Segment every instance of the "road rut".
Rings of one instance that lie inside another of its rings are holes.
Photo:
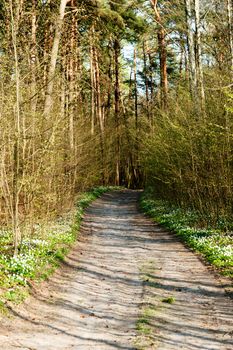
[[[88,208],[82,226],[80,239],[59,270],[30,297],[23,306],[13,310],[11,318],[2,320],[0,332],[0,350],[23,349],[46,350],[57,349],[103,350],[120,349],[144,349],[171,350],[177,349],[210,350],[229,350],[233,348],[232,334],[233,302],[226,294],[221,283],[207,267],[171,233],[166,231],[139,212],[137,205],[139,192],[127,190],[106,193]],[[172,302],[166,304],[166,298],[170,298]]]

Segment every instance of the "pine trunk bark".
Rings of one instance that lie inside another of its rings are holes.
[[[96,118],[95,113],[95,109],[96,101],[95,103],[96,89],[96,85],[95,74],[96,76],[95,69],[94,61],[93,44],[91,39],[90,44],[90,66],[91,84],[91,135],[94,135],[95,129],[95,120]]]
[[[154,12],[155,18],[156,23],[159,25],[158,34],[159,57],[160,59],[160,74],[161,96],[161,106],[166,109],[168,104],[168,85],[167,64],[167,49],[166,38],[166,34],[162,19],[157,6],[158,1],[156,0],[151,0],[151,4]]]
[[[143,54],[144,72],[144,80],[146,96],[146,112],[149,122],[150,120],[149,101],[149,87],[148,70],[147,61],[146,48],[146,44],[144,40],[143,43]]]
[[[137,72],[137,53],[135,48],[134,50],[134,94],[135,116],[135,124],[136,134],[138,131],[138,95]]]
[[[120,93],[119,72],[119,63],[120,49],[120,45],[119,38],[116,38],[114,42],[114,49],[115,69],[115,118],[116,138],[116,171],[115,182],[118,187],[120,184],[120,133],[119,135],[120,129],[119,131],[120,125],[119,119],[120,117]]]
[[[103,186],[105,183],[105,135],[104,114],[104,110],[102,106],[101,85],[101,79],[99,63],[99,56],[98,47],[96,47],[96,35],[94,25],[91,30],[90,44],[91,68],[90,66],[91,73],[92,95],[92,117],[91,134],[94,135],[95,118],[97,119],[100,130],[100,135],[99,133],[100,141],[101,160],[102,174],[102,180]]]

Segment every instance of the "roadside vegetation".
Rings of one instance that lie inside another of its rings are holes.
[[[134,345],[137,350],[156,349],[158,345],[158,320],[160,315],[164,313],[166,309],[176,302],[176,298],[174,296],[170,295],[170,291],[163,291],[164,295],[157,292],[161,286],[156,276],[155,272],[157,268],[154,260],[146,260],[143,264],[140,269],[140,276],[143,283],[143,302],[141,303],[140,312],[138,319],[136,323],[137,336]]]
[[[204,256],[206,260],[219,270],[223,274],[229,277],[233,278],[233,240],[232,223],[226,223],[220,220],[213,226],[209,227],[205,224],[207,221],[199,212],[192,209],[185,209],[166,200],[156,199],[156,198],[152,190],[147,190],[141,197],[140,203],[142,210],[160,224],[174,232],[190,247]]]
[[[154,336],[154,330],[155,318],[158,314],[161,309],[161,302],[151,295],[151,287],[152,285],[155,289],[158,285],[152,276],[156,268],[154,260],[149,260],[144,262],[140,269],[141,279],[143,283],[143,301],[141,305],[140,313],[138,319],[136,323],[137,336],[134,345],[137,350],[142,350],[146,349],[151,348],[157,343]]]
[[[13,256],[12,231],[7,229],[0,230],[0,310],[4,311],[5,302],[21,303],[28,295],[32,281],[38,282],[44,280],[50,276],[59,265],[69,251],[72,245],[77,239],[81,223],[85,208],[94,200],[107,191],[115,187],[106,187],[102,186],[85,193],[78,195],[75,208],[64,216],[60,217],[53,221],[46,223],[39,223],[33,226],[33,235],[30,227],[25,227],[18,256]]]

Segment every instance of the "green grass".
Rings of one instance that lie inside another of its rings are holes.
[[[189,247],[202,254],[206,260],[219,270],[222,274],[232,278],[233,276],[233,239],[232,232],[226,232],[220,229],[202,228],[198,228],[198,223],[202,221],[197,212],[190,210],[186,210],[170,204],[164,200],[154,199],[152,195],[148,192],[144,192],[140,200],[140,205],[143,211],[151,217],[157,222],[176,233]]]
[[[4,302],[0,300],[0,317],[3,316],[7,315],[8,313],[8,311]]]
[[[142,317],[140,318],[139,319],[136,324],[136,328],[139,333],[145,335],[147,335],[151,333],[151,329],[150,324],[148,318]]]
[[[155,334],[154,334],[156,323],[156,317],[158,313],[161,309],[161,307],[154,296],[153,291],[151,294],[151,289],[158,286],[155,280],[154,273],[156,269],[155,260],[147,260],[141,265],[140,269],[140,277],[144,285],[143,302],[141,308],[139,317],[136,324],[137,335],[134,342],[134,345],[137,350],[144,350],[150,348],[150,349],[154,348],[155,344]]]
[[[175,302],[175,298],[171,296],[169,297],[164,298],[161,300],[163,303],[172,304]]]
[[[145,304],[142,310],[142,312],[136,323],[137,336],[135,340],[134,345],[137,350],[144,350],[149,348],[154,349],[156,344],[155,327],[156,325],[155,318],[158,312],[158,308],[154,305],[150,304],[149,305]]]
[[[30,287],[31,281],[39,282],[49,277],[65,258],[65,257],[78,237],[78,234],[85,209],[93,201],[107,191],[114,189],[116,187],[102,187],[95,188],[89,192],[79,194],[75,207],[75,214],[68,215],[59,218],[55,221],[44,224],[40,223],[35,226],[33,237],[25,230],[20,248],[20,252],[17,257],[13,257],[13,245],[12,247],[13,236],[11,230],[0,230],[0,310],[4,308],[5,302],[11,302],[17,304],[21,302],[27,297]]]
[[[28,289],[23,288],[18,286],[15,286],[15,287],[6,291],[3,295],[3,299],[4,299],[11,302],[15,304],[19,304],[21,303],[28,297],[29,293]]]

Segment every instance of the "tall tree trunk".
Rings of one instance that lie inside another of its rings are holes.
[[[21,126],[20,103],[20,80],[18,60],[17,43],[17,33],[16,28],[19,24],[15,24],[15,19],[14,17],[12,0],[10,0],[9,3],[10,7],[11,19],[12,39],[14,51],[15,71],[16,93],[15,116],[15,136],[13,158],[13,187],[12,204],[13,212],[12,223],[14,235],[14,255],[16,256],[18,253],[18,249],[20,244],[21,238],[20,226],[19,217],[19,205],[20,185],[19,181],[20,173],[19,175],[20,159],[20,148]]]
[[[122,111],[124,124],[125,128],[126,138],[128,149],[128,172],[126,169],[126,179],[128,188],[130,188],[134,187],[137,182],[136,173],[134,166],[133,154],[133,150],[131,146],[130,134],[130,130],[129,125],[127,118],[126,111],[123,100],[122,95],[121,97]]]
[[[195,55],[194,40],[192,28],[193,26],[192,9],[191,4],[191,0],[184,0],[185,4],[186,19],[187,29],[187,40],[188,48],[189,66],[189,70],[190,88],[193,99],[196,100],[197,96],[197,74],[195,61]]]
[[[181,33],[180,36],[180,51],[181,49],[180,57],[179,72],[181,79],[183,74],[183,69],[185,65],[185,50],[183,37],[183,33]]]
[[[205,111],[205,101],[204,80],[203,73],[202,56],[201,41],[200,20],[200,5],[199,0],[194,0],[195,10],[195,17],[196,37],[196,60],[197,78],[198,88],[200,101],[201,103],[201,109],[204,113]]]
[[[99,64],[99,53],[95,44],[95,29],[93,25],[91,32],[90,48],[91,58],[91,70],[92,92],[92,126],[91,131],[94,135],[94,119],[96,115],[99,124],[100,132],[100,147],[101,155],[102,177],[102,183],[105,184],[105,151],[104,146],[105,142],[104,127],[104,111],[102,106],[101,85],[101,80]]]
[[[95,109],[96,101],[95,103],[96,89],[96,82],[95,75],[96,77],[95,69],[94,58],[93,47],[93,43],[91,38],[90,43],[90,66],[91,84],[91,134],[94,135],[95,129],[95,118],[96,118],[95,113]]]
[[[134,84],[134,101],[135,109],[134,107],[135,113],[135,124],[136,134],[138,131],[138,94],[137,77],[137,52],[135,48],[134,51]]]
[[[159,59],[160,57],[160,73],[161,95],[161,104],[163,108],[167,108],[168,98],[168,86],[167,65],[167,52],[166,37],[165,28],[164,28],[162,19],[157,6],[159,1],[155,0],[151,0],[151,4],[154,11],[155,19],[155,20],[159,26],[158,33]]]
[[[48,79],[44,108],[44,116],[47,117],[50,113],[52,105],[52,96],[54,83],[54,79],[57,60],[59,47],[60,40],[65,12],[66,6],[69,1],[70,0],[61,0],[60,5],[59,14],[56,20],[56,25],[54,38],[53,43],[49,68],[48,75]]]
[[[112,102],[113,84],[113,71],[112,73],[113,61],[112,43],[110,40],[108,47],[109,62],[108,69],[108,81],[107,104],[107,119],[109,119],[111,112]]]
[[[68,110],[69,116],[69,132],[70,148],[72,154],[74,150],[74,112],[75,106],[74,108],[75,102],[75,75],[76,69],[75,58],[76,50],[77,28],[77,22],[75,14],[72,14],[72,17],[70,27],[70,32],[69,59],[68,67],[69,73],[69,112]],[[75,5],[75,0],[71,0],[70,5],[73,9]]]
[[[104,123],[102,109],[101,87],[100,80],[99,58],[99,56],[97,50],[95,46],[93,46],[94,62],[95,68],[95,72],[96,90],[96,114],[98,118],[100,129],[101,134],[105,133],[104,132]]]
[[[233,11],[232,0],[227,0],[228,20],[229,34],[230,52],[230,57],[231,73],[233,76],[233,21],[232,23],[233,17]]]
[[[31,102],[31,109],[34,120],[34,115],[36,111],[37,104],[36,87],[36,66],[37,60],[36,33],[37,29],[36,20],[37,19],[36,12],[36,0],[32,0],[32,8],[31,27],[31,46],[32,44],[31,55],[30,60],[32,81],[31,84],[31,91],[32,95]],[[34,132],[34,127],[33,130]]]
[[[36,4],[36,0],[33,0],[32,3],[31,27],[31,55],[30,59],[31,81],[31,122],[32,134],[35,135],[36,127],[36,119],[37,99],[38,101],[37,92],[36,66],[38,61],[37,42],[36,37],[37,29],[37,25],[36,23],[37,19],[37,15],[36,11],[37,7]],[[31,167],[32,173],[35,173],[35,165],[36,167],[35,157],[36,143],[34,138],[32,138],[31,143],[31,153],[32,165]],[[32,214],[31,216],[33,220],[34,202],[34,201],[30,199],[30,210]]]
[[[143,43],[143,55],[144,73],[144,80],[146,96],[146,111],[149,122],[150,120],[149,101],[149,87],[148,72],[147,59],[146,48],[146,44],[144,40]]]
[[[153,68],[153,64],[152,66],[153,61],[152,57],[150,53],[148,53],[149,63],[150,64],[149,67],[149,71],[150,87],[150,104],[152,104],[154,96],[154,85]]]
[[[116,138],[116,176],[115,181],[116,185],[120,185],[120,133],[119,135],[120,129],[119,131],[120,124],[119,120],[120,116],[120,93],[119,72],[119,63],[120,49],[120,45],[119,38],[116,38],[114,42],[114,49],[115,69],[115,118]]]
[[[134,86],[135,94],[134,98],[135,104],[135,127],[136,131],[135,144],[135,165],[134,169],[135,173],[135,178],[133,186],[137,188],[137,187],[139,183],[139,166],[138,168],[139,160],[139,134],[138,115],[138,91],[137,72],[137,52],[135,48],[134,51]]]

